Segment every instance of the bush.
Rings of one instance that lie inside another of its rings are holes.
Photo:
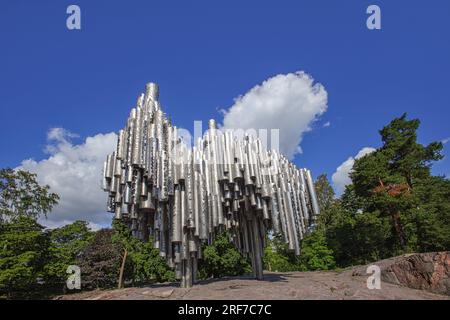
[[[327,247],[326,238],[324,233],[320,230],[316,230],[306,236],[302,241],[301,246],[300,265],[300,269],[304,271],[329,270],[334,269],[336,265],[333,255],[333,251]]]
[[[159,254],[159,250],[153,247],[153,241],[144,242],[132,236],[131,230],[119,220],[113,220],[113,242],[122,246],[127,249],[128,253],[127,261],[129,266],[124,275],[125,280],[131,281],[135,284],[141,284],[153,281],[160,282],[175,281],[175,274],[168,266],[166,262]]]
[[[284,242],[281,235],[277,234],[267,238],[267,244],[265,248],[263,261],[264,263],[264,268],[269,271],[282,272],[298,271],[300,269],[298,257],[296,257],[293,251],[288,249],[288,244]]]
[[[175,274],[168,266],[166,262],[159,254],[159,250],[154,248],[152,241],[146,242],[145,243],[137,239],[138,243],[138,247],[129,253],[130,272],[125,273],[125,279],[130,280],[135,284],[142,284],[152,282],[166,282],[175,281]]]
[[[229,234],[225,232],[220,234],[219,234],[211,245],[206,245],[203,249],[203,258],[199,263],[199,278],[204,279],[212,277],[219,278],[226,276],[234,276],[241,275],[248,272],[251,272],[251,267],[247,259],[243,257],[229,240]]]

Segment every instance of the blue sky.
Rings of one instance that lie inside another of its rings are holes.
[[[192,129],[194,120],[223,119],[218,109],[232,107],[234,99],[272,76],[303,70],[324,86],[328,94],[328,108],[304,135],[301,144],[303,152],[294,158],[299,166],[311,168],[314,176],[325,172],[330,177],[342,163],[365,147],[376,147],[380,144],[378,130],[394,117],[406,112],[412,117],[421,119],[420,142],[425,143],[450,137],[449,79],[450,69],[450,1],[365,1],[361,0],[323,1],[222,1],[83,1],[17,1],[4,2],[0,6],[0,140],[0,167],[20,165],[23,160],[31,158],[37,161],[50,157],[44,150],[48,144],[47,133],[51,128],[60,127],[78,134],[79,138],[72,138],[72,145],[82,144],[86,137],[117,131],[123,126],[129,111],[147,81],[159,83],[163,108],[177,125]],[[82,14],[82,30],[69,31],[66,27],[66,7],[71,4],[79,4]],[[382,30],[366,29],[366,9],[372,3],[381,7]],[[446,158],[435,165],[434,173],[450,175],[450,161]],[[448,154],[448,143],[443,152]]]

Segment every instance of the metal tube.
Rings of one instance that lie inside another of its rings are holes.
[[[214,120],[209,120],[209,133],[198,139],[193,149],[185,145],[178,136],[178,130],[165,115],[159,103],[159,90],[157,84],[149,83],[131,111],[125,127],[119,131],[116,150],[106,158],[103,168],[102,188],[108,193],[107,209],[118,219],[123,219],[131,228],[134,235],[144,240],[148,239],[148,223],[154,224],[151,234],[160,253],[176,271],[177,278],[181,279],[183,287],[189,287],[196,282],[197,259],[201,258],[201,240],[212,242],[218,233],[224,230],[230,231],[231,240],[240,252],[251,257],[255,278],[262,279],[262,259],[267,228],[271,228],[273,232],[282,234],[290,249],[299,255],[300,241],[313,226],[319,212],[318,204],[310,171],[306,169],[299,169],[284,156],[274,151],[267,151],[265,143],[253,135],[238,137],[231,132],[220,133]]]

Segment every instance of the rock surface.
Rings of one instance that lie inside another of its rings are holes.
[[[403,285],[411,288],[431,291],[436,293],[450,295],[450,252],[432,252],[434,253],[414,254],[393,258],[393,262],[388,259],[380,262],[382,280],[390,283]]]
[[[57,297],[57,299],[82,299],[95,300],[104,299],[108,300],[123,299],[153,300],[158,299],[215,299],[236,300],[253,299],[262,300],[285,299],[378,299],[445,299],[450,300],[450,296],[443,294],[449,294],[450,256],[449,251],[439,253],[411,254],[380,261],[372,264],[379,266],[381,271],[381,289],[367,289],[368,274],[366,274],[367,266],[359,266],[340,271],[297,272],[281,273],[265,272],[263,280],[255,280],[248,277],[234,277],[201,281],[193,287],[189,289],[180,288],[177,284],[172,283],[115,290],[100,290]]]

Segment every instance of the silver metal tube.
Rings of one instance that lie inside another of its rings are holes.
[[[114,218],[126,220],[136,237],[147,239],[148,222],[154,221],[151,235],[160,253],[174,269],[184,288],[196,283],[197,259],[201,258],[201,239],[210,243],[221,230],[229,230],[231,240],[240,252],[251,257],[256,279],[262,279],[262,259],[267,228],[271,228],[273,232],[282,234],[290,249],[299,254],[300,240],[314,225],[319,209],[310,170],[298,168],[285,157],[274,151],[267,151],[264,142],[252,135],[237,137],[231,132],[220,133],[214,120],[209,120],[209,133],[197,140],[193,149],[183,144],[178,136],[178,130],[165,115],[159,103],[159,87],[154,83],[149,83],[131,111],[125,127],[119,131],[116,150],[106,158],[103,168],[102,188],[108,192],[107,209],[114,213]]]

